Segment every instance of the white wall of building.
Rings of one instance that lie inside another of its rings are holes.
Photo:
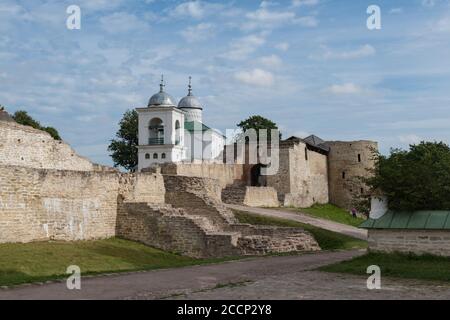
[[[138,132],[139,130],[138,169],[141,170],[154,164],[158,164],[170,162],[180,162],[185,158],[184,137],[184,113],[176,107],[151,107],[147,108],[138,108],[139,117]],[[164,144],[150,144],[150,125],[154,119],[160,119],[164,128]],[[157,159],[153,158],[154,153],[158,155]],[[176,129],[177,120],[180,128]],[[164,152],[165,158],[161,157]]]

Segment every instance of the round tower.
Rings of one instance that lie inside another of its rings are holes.
[[[351,209],[353,197],[358,194],[365,194],[367,191],[367,187],[358,177],[369,177],[371,174],[370,169],[374,168],[375,163],[373,152],[378,150],[378,143],[371,141],[353,141],[349,142],[337,141],[332,141],[325,144],[330,148],[328,158],[329,192],[329,196],[330,202],[340,207],[347,209]]]

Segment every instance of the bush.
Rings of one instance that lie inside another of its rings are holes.
[[[39,122],[35,120],[25,111],[16,111],[13,116],[12,118],[18,123],[26,126],[30,126],[36,129],[44,131],[48,133],[52,136],[53,139],[57,140],[61,140],[61,138],[58,132],[55,128],[51,127],[43,127]]]
[[[411,145],[409,151],[395,149],[391,150],[390,156],[385,156],[377,154],[373,178],[367,179],[367,184],[371,187],[372,191],[381,190],[388,198],[390,208],[396,210],[450,210],[450,147],[442,142],[422,142],[417,145]]]

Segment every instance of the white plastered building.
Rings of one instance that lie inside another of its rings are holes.
[[[177,106],[173,97],[164,91],[164,82],[162,78],[160,86],[160,91],[151,97],[147,107],[136,109],[139,116],[139,124],[138,169],[139,171],[157,164],[187,162],[209,162],[220,157],[225,144],[225,137],[218,131],[210,128],[204,124],[202,114],[203,108],[198,99],[192,95],[192,89],[190,81],[187,96],[180,100]]]

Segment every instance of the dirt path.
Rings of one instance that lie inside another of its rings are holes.
[[[255,258],[218,264],[152,271],[118,275],[82,278],[81,290],[67,290],[65,282],[60,282],[41,285],[35,285],[23,286],[11,289],[0,289],[0,299],[155,299],[167,297],[174,297],[181,293],[190,294],[201,290],[210,289],[223,284],[234,283],[253,282],[276,276],[287,275],[315,268],[335,262],[346,260],[364,253],[363,251],[345,251],[341,252],[325,252],[292,256],[268,257]]]
[[[316,218],[305,214],[299,213],[295,213],[284,210],[258,208],[227,204],[226,206],[232,209],[243,211],[264,216],[280,218],[287,219],[316,226],[320,228],[332,231],[354,237],[363,240],[367,240],[367,230],[360,229],[355,227],[339,223],[324,219]]]
[[[399,279],[381,279],[382,290],[368,290],[366,286],[367,277],[322,272],[313,270],[320,266],[349,259],[365,253],[363,251],[344,251],[340,252],[325,252],[292,256],[256,258],[218,264],[108,276],[82,278],[82,289],[78,291],[67,290],[65,282],[37,285],[32,285],[0,290],[0,299],[204,299],[221,300],[236,299],[240,300],[249,299],[404,299],[450,299],[450,284]]]

